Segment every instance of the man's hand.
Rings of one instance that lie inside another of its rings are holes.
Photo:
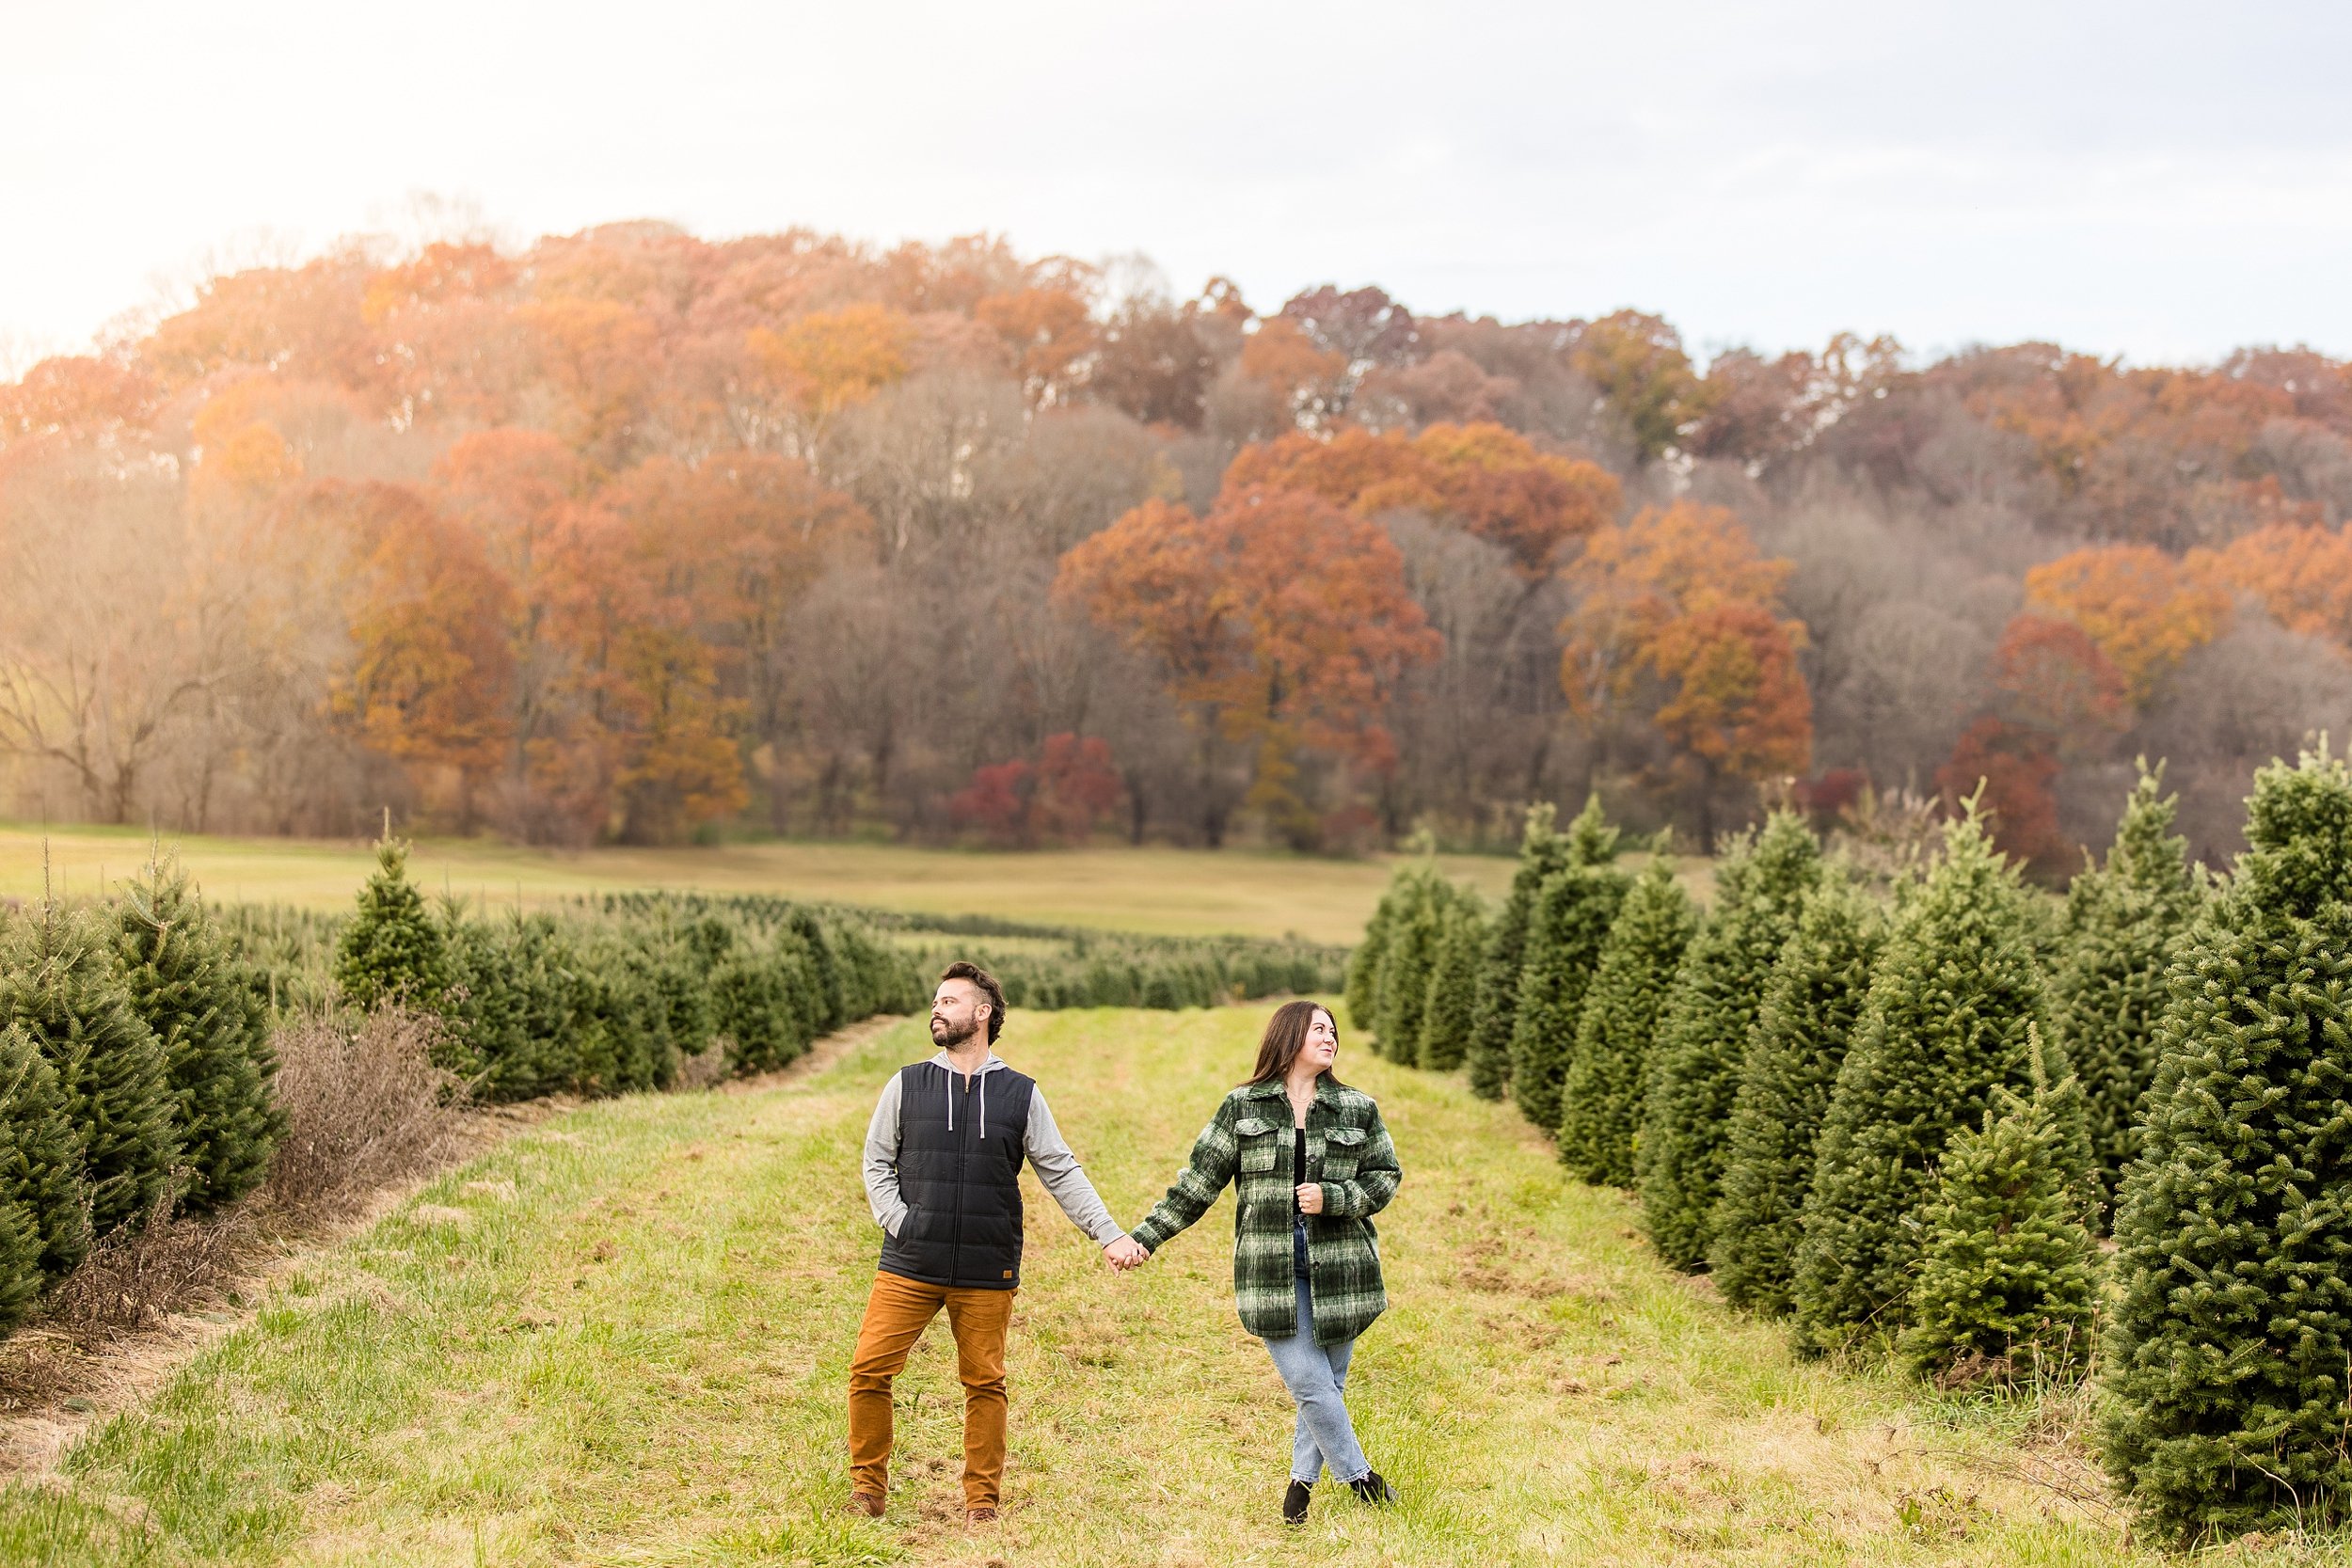
[[[1136,1267],[1148,1260],[1150,1254],[1141,1244],[1131,1237],[1121,1236],[1104,1246],[1105,1259],[1115,1270],[1123,1272]]]
[[[1307,1214],[1321,1214],[1324,1211],[1324,1190],[1320,1183],[1303,1183],[1295,1188],[1300,1212]]]

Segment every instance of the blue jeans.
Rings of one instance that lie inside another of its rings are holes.
[[[1327,1464],[1334,1478],[1343,1483],[1357,1481],[1372,1472],[1359,1443],[1343,1400],[1344,1384],[1353,1348],[1352,1338],[1326,1348],[1315,1344],[1308,1272],[1305,1222],[1295,1223],[1295,1335],[1263,1341],[1298,1410],[1294,1441],[1293,1479],[1308,1485],[1316,1482]]]

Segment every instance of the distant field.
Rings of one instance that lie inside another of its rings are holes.
[[[703,848],[547,851],[463,839],[420,842],[410,863],[421,884],[500,902],[537,902],[611,889],[691,888],[716,893],[768,893],[931,913],[993,915],[1015,920],[1173,934],[1297,935],[1314,941],[1350,944],[1359,934],[1400,857],[1336,861],[1253,851],[1108,848],[1009,853],[834,843],[773,843]],[[172,840],[211,897],[234,901],[278,901],[325,909],[347,902],[373,862],[365,844],[192,836]],[[45,839],[52,880],[69,894],[91,894],[132,872],[149,849],[141,830],[0,826],[0,895],[33,896],[41,893]],[[1514,863],[1504,857],[1442,856],[1438,862],[1450,876],[1497,896],[1507,887]]]

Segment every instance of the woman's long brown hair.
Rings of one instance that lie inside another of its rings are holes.
[[[1248,1084],[1255,1085],[1284,1078],[1305,1042],[1314,1014],[1320,1013],[1331,1019],[1335,1041],[1339,1036],[1336,1019],[1323,1005],[1304,999],[1282,1004],[1273,1014],[1263,1036],[1255,1068]],[[1324,1075],[1339,1085],[1336,1076],[1327,1071]]]

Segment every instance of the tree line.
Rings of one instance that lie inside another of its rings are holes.
[[[2041,344],[1972,349],[1924,364],[1884,338],[1695,361],[1669,323],[1639,312],[1527,322],[1417,314],[1375,287],[1312,289],[1263,311],[1223,279],[1182,300],[1143,262],[1028,259],[991,237],[880,249],[803,230],[710,243],[660,224],[620,224],[510,249],[462,237],[403,251],[358,238],[310,262],[213,277],[187,305],[0,386],[0,764],[14,814],[249,832],[360,833],[389,805],[409,824],[554,843],[661,843],[728,832],[891,834],[1030,847],[1103,835],[1214,846],[1232,838],[1347,851],[1427,830],[1451,843],[1508,845],[1521,805],[1602,793],[1637,831],[1673,823],[1703,843],[1752,815],[1758,784],[1827,820],[1867,788],[1955,799],[1982,780],[1997,842],[2043,879],[2062,879],[2140,753],[2170,755],[2194,852],[2215,862],[2237,847],[2237,801],[2256,763],[2351,713],[2352,371],[2306,350],[2249,349],[2211,369],[2132,368]]]
[[[1932,857],[1891,877],[1822,844],[1800,815],[1783,810],[1729,843],[1702,911],[1663,852],[1628,871],[1622,837],[1594,801],[1562,832],[1547,807],[1529,814],[1517,877],[1498,911],[1422,865],[1400,872],[1350,963],[1344,1006],[1383,1055],[1428,1069],[1466,1066],[1475,1092],[1514,1101],[1581,1179],[1635,1193],[1650,1246],[1672,1268],[1706,1272],[1732,1307],[1784,1321],[1801,1354],[1891,1358],[1941,1387],[2062,1386],[2095,1377],[2104,1460],[2125,1496],[2160,1533],[2186,1541],[2343,1522],[2352,1485],[2341,1432],[2352,1347],[2352,1290],[2342,1215],[2352,1191],[2344,1105],[2352,1032],[2352,769],[2323,748],[2258,773],[2244,831],[2249,847],[2222,878],[2193,863],[2160,768],[2139,772],[2106,857],[2082,867],[2060,900],[2030,887],[1994,847],[1975,798],[1937,831]]]

